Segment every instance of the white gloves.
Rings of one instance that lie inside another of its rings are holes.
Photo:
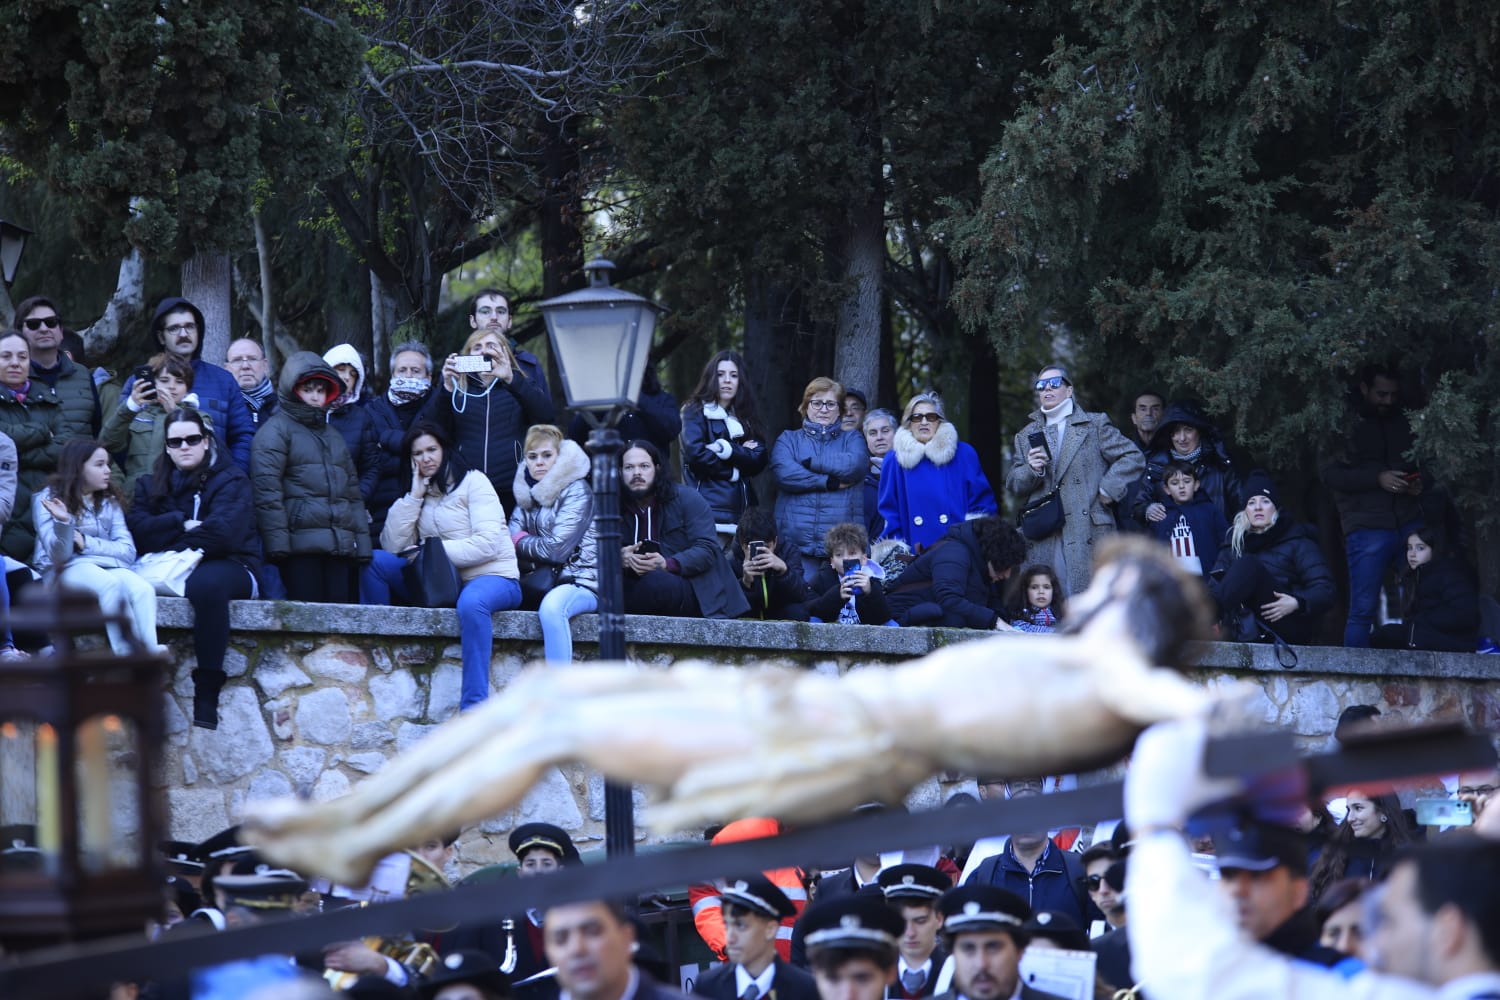
[[[1135,834],[1162,827],[1181,827],[1189,817],[1203,807],[1231,797],[1244,789],[1244,781],[1233,778],[1210,778],[1203,774],[1204,747],[1207,740],[1207,719],[1201,715],[1151,726],[1138,739],[1126,774],[1124,791],[1125,821]]]
[[[730,441],[723,439],[717,439],[707,445],[708,450],[721,460],[727,461],[731,456],[732,452],[732,447]]]

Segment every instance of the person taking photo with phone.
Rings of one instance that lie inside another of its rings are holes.
[[[769,509],[762,507],[749,507],[742,514],[729,555],[732,567],[750,607],[749,617],[761,619],[808,621],[808,612],[806,606],[808,591],[800,572],[794,571],[778,553],[779,541],[774,517]]]
[[[825,534],[824,543],[828,556],[827,563],[817,573],[809,587],[812,597],[807,609],[817,621],[844,624],[887,625],[894,619],[881,583],[885,571],[870,557],[868,535],[862,525],[848,522],[835,525]]]
[[[102,444],[115,456],[123,455],[124,485],[126,495],[132,495],[137,481],[150,474],[158,457],[162,454],[168,414],[180,406],[198,409],[198,398],[192,391],[194,371],[187,359],[163,352],[152,357],[148,363],[136,368],[130,393],[121,400],[105,421],[101,435]],[[205,413],[205,423],[212,431],[212,419]]]

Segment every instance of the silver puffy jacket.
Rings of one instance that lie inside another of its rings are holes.
[[[535,486],[527,482],[524,462],[518,465],[514,481],[515,504],[508,523],[512,537],[523,531],[527,534],[518,539],[515,546],[523,573],[542,564],[560,566],[564,579],[592,590],[597,588],[596,541],[592,517],[592,494],[589,482],[590,460],[574,441],[563,440],[556,463]]]

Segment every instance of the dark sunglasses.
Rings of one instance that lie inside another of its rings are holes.
[[[1061,376],[1054,376],[1044,379],[1038,379],[1034,384],[1035,391],[1041,391],[1048,388],[1058,388],[1064,385],[1072,385],[1067,379]]]
[[[1080,880],[1092,891],[1098,890],[1103,880],[1103,876],[1097,874],[1086,876]]]
[[[943,417],[936,413],[924,413],[920,414],[914,414],[909,418],[909,422],[913,424],[930,423],[939,424],[943,421]]]
[[[59,326],[61,320],[55,314],[54,316],[35,318],[28,318],[23,321],[25,328],[31,331],[36,331],[44,328],[55,328]]]
[[[201,444],[205,439],[203,434],[194,434],[183,437],[170,437],[166,438],[165,443],[167,448],[173,450],[180,449],[186,447],[195,447]]]

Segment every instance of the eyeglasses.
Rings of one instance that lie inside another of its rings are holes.
[[[1058,388],[1064,385],[1071,386],[1071,383],[1065,378],[1061,376],[1053,376],[1048,378],[1038,379],[1034,384],[1034,388],[1037,392],[1049,388]]]
[[[45,328],[57,328],[60,323],[59,317],[55,315],[35,318],[28,318],[23,321],[26,330],[35,331]]]
[[[166,447],[171,450],[181,449],[187,447],[195,447],[203,443],[205,439],[204,434],[193,434],[183,437],[168,437],[165,441]]]
[[[836,408],[839,404],[835,401],[827,401],[813,400],[808,403],[810,409],[827,410]]]
[[[165,333],[176,335],[178,334],[197,331],[197,324],[193,322],[186,322],[165,327]]]
[[[234,357],[227,359],[226,363],[232,366],[251,365],[259,363],[265,359],[258,357]]]
[[[935,424],[939,424],[943,421],[943,417],[936,413],[921,413],[919,414],[913,414],[909,419],[909,423],[914,424],[930,423]]]
[[[1456,794],[1460,796],[1487,796],[1492,794],[1497,790],[1497,786],[1493,785],[1484,785],[1480,786],[1459,786],[1456,790]]]

